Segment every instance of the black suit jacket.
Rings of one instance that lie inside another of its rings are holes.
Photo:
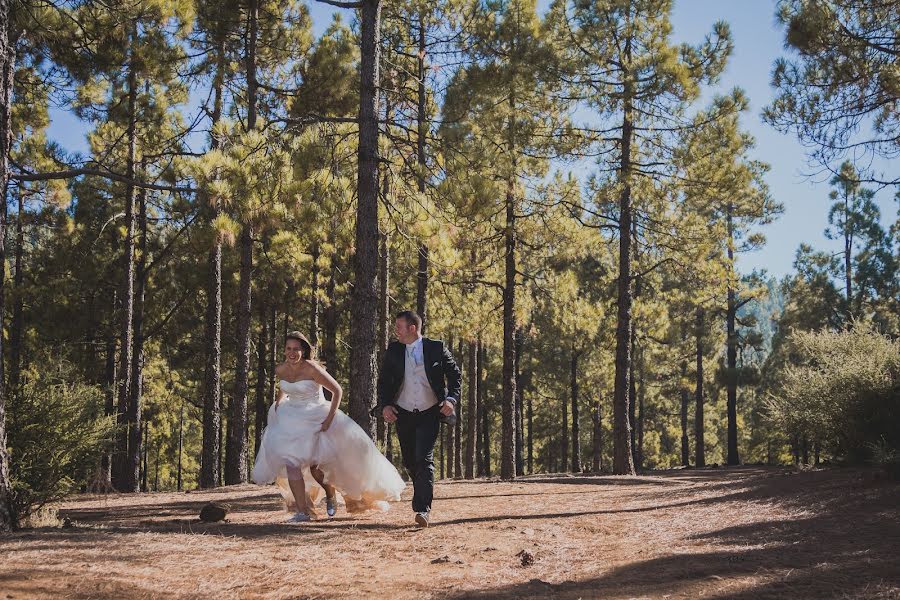
[[[458,408],[461,398],[461,373],[450,351],[442,341],[422,337],[426,377],[439,403],[445,400],[451,400]],[[385,406],[394,405],[402,384],[405,373],[406,345],[396,341],[390,343],[385,353],[377,384],[378,405],[377,412],[379,417]]]

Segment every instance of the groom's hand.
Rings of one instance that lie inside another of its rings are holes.
[[[440,411],[442,415],[447,416],[451,415],[455,413],[455,403],[446,400],[442,402]]]
[[[393,406],[389,405],[383,408],[383,416],[384,420],[388,423],[394,423],[397,419],[397,414],[396,410]]]

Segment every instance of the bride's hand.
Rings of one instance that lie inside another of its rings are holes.
[[[334,418],[334,414],[329,414],[326,418],[321,424],[321,431],[324,432],[328,430]]]

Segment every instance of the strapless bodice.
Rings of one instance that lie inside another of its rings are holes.
[[[294,402],[324,402],[324,397],[321,385],[312,380],[302,380],[291,382],[282,379],[280,382],[280,388],[286,397],[283,401]]]

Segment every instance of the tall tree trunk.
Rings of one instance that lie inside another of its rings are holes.
[[[598,473],[602,470],[602,408],[601,403],[602,399],[598,397],[595,403],[594,409],[592,413],[593,428],[592,435],[592,468],[593,472]]]
[[[242,225],[239,241],[240,255],[239,300],[237,315],[237,363],[226,445],[225,478],[226,485],[244,483],[247,479],[247,426],[248,422],[247,403],[249,385],[250,333],[252,313],[253,249],[253,228],[248,218]],[[248,30],[246,63],[247,93],[247,128],[249,132],[256,129],[257,117],[257,95],[258,91],[256,54],[257,50],[259,6],[258,0],[249,0],[248,13]]]
[[[624,91],[625,102],[621,140],[621,159],[618,179],[622,186],[619,202],[619,272],[617,288],[617,317],[613,412],[614,455],[613,474],[635,474],[631,446],[631,429],[629,421],[629,376],[632,358],[630,338],[632,317],[632,290],[631,286],[632,244],[631,238],[633,214],[631,191],[631,148],[633,129],[631,99],[634,93],[630,74],[626,72]],[[625,49],[626,61],[630,63],[632,39],[628,38]]]
[[[426,27],[424,14],[420,13],[419,18],[418,41],[417,80],[417,151],[418,171],[416,175],[417,183],[417,188],[420,194],[424,194],[426,190],[426,142],[428,130],[428,123],[425,80],[426,76]],[[417,312],[422,319],[422,333],[424,333],[427,322],[427,296],[429,271],[429,250],[423,241],[418,248],[417,291]]]
[[[149,426],[147,426],[142,428],[143,432],[142,453],[141,481],[140,490],[142,492],[147,492],[148,490],[149,444]]]
[[[380,233],[379,238],[379,289],[378,322],[377,328],[378,334],[378,342],[376,358],[376,364],[383,369],[385,352],[389,342],[390,297],[389,290],[389,271],[390,265],[388,241],[387,233]],[[376,420],[376,439],[387,454],[387,445],[391,426],[378,414]],[[389,173],[385,172],[382,188],[386,198],[389,193]],[[392,456],[387,457],[391,460]]]
[[[106,346],[105,379],[104,394],[104,415],[109,418],[116,414],[115,404],[117,375],[116,370],[116,342],[114,334],[111,330],[107,337]],[[112,468],[113,452],[107,449],[101,457],[101,463],[100,478],[104,484],[112,484]],[[117,303],[116,292],[114,291],[112,297],[111,308],[115,310]]]
[[[444,426],[446,437],[446,442],[445,446],[446,454],[446,478],[454,478],[454,469],[455,447],[457,443],[455,432],[455,427],[448,425]],[[448,349],[452,352],[454,343],[451,336],[446,343]]]
[[[182,398],[179,415],[178,440],[177,473],[176,486],[177,484],[177,491],[182,491],[183,482],[182,471],[184,433],[184,408],[185,400]]]
[[[252,316],[251,292],[252,286],[253,254],[252,232],[250,226],[245,224],[242,228],[239,245],[240,251],[239,301],[237,319],[237,362],[226,444],[225,470],[224,477],[226,485],[234,485],[246,482],[246,476],[248,460],[246,435],[248,422],[248,405],[250,346],[249,339]]]
[[[515,335],[515,347],[514,372],[516,384],[515,407],[515,415],[516,433],[515,454],[516,476],[524,475],[524,414],[523,387],[521,373],[521,356],[523,351],[524,341],[524,337],[521,327],[517,327]]]
[[[137,252],[134,300],[133,329],[133,338],[131,386],[127,415],[129,434],[126,486],[129,490],[137,490],[141,464],[143,433],[142,413],[143,369],[145,360],[144,341],[144,313],[147,272],[146,266],[148,226],[147,217],[146,189],[141,189],[138,195],[138,224],[140,235]],[[143,483],[142,491],[146,491],[146,482]],[[142,161],[140,170],[144,170]]]
[[[0,205],[0,333],[3,329],[6,256],[6,240],[7,218],[6,199],[8,191],[8,160],[12,140],[11,121],[16,50],[18,35],[11,32],[14,17],[13,0],[0,0],[0,76],[2,80],[0,87],[0,190],[3,194],[3,201]],[[10,468],[10,457],[7,450],[6,419],[6,395],[3,362],[0,359],[0,531],[11,530],[16,524],[16,518],[13,512],[11,497]],[[0,334],[0,357],[3,356],[3,336]]]
[[[267,333],[268,347],[267,345],[268,354],[266,358],[267,362],[267,382],[265,408],[262,415],[262,420],[257,422],[257,426],[262,430],[267,426],[268,407],[274,402],[276,391],[276,380],[275,369],[278,359],[278,350],[279,338],[277,330],[278,326],[277,310],[274,302],[271,302],[269,313],[264,317],[268,320]]]
[[[135,187],[129,182],[126,186],[124,201],[125,207],[125,232],[123,262],[124,278],[121,291],[122,303],[122,312],[121,317],[118,395],[118,422],[120,429],[114,464],[113,482],[118,491],[129,492],[137,491],[137,478],[132,470],[129,474],[130,458],[128,443],[131,437],[128,427],[129,407],[132,379],[135,264]],[[132,49],[129,61],[127,78],[128,100],[127,98],[128,121],[126,136],[128,140],[128,149],[126,173],[129,180],[134,180],[136,149],[136,110],[137,94],[136,71],[134,52]],[[136,44],[136,23],[130,35],[131,44]]]
[[[572,438],[572,471],[578,473],[582,471],[581,460],[580,437],[578,396],[579,392],[578,377],[578,372],[579,352],[573,347],[571,362],[571,384]]]
[[[204,365],[201,467],[199,482],[200,488],[211,488],[217,486],[220,479],[219,465],[220,445],[219,433],[221,417],[221,342],[222,282],[222,244],[218,231],[212,230],[213,242],[209,252],[207,261],[206,306],[204,329],[204,339],[205,361]],[[224,38],[217,44],[216,73],[213,85],[214,99],[210,130],[212,131],[221,119],[226,58]],[[208,194],[204,194],[205,205],[204,209],[210,212],[210,223],[215,223],[222,213],[222,207],[217,203],[211,207]],[[219,145],[218,139],[211,134],[210,149],[216,149]]]
[[[727,311],[726,315],[727,327],[727,465],[740,465],[738,450],[736,405],[737,401],[737,345],[736,320],[737,304],[734,277],[734,243],[733,206],[729,203],[727,211],[728,253],[729,267],[727,297]]]
[[[631,360],[629,366],[629,380],[628,395],[630,438],[632,453],[632,460],[636,469],[641,468],[638,459],[637,430],[637,403],[636,378],[635,371],[637,350],[636,339],[636,323],[632,322],[631,327],[630,343],[631,351]]]
[[[445,426],[446,432],[446,440],[447,442],[445,446],[446,450],[446,478],[455,478],[455,473],[454,469],[455,465],[455,449],[457,442],[455,435],[455,428],[450,425]]]
[[[563,395],[561,395],[561,416],[560,431],[561,435],[560,442],[560,458],[561,466],[560,471],[563,472],[567,471],[569,467],[569,427],[568,410],[569,400]]]
[[[696,382],[695,400],[696,404],[695,411],[695,463],[697,467],[705,467],[704,421],[703,360],[704,346],[703,342],[704,334],[704,310],[698,307],[696,314]]]
[[[528,424],[527,439],[527,456],[528,474],[534,474],[534,456],[533,433],[533,419],[534,415],[533,406],[533,393],[528,395],[527,404],[527,420]]]
[[[849,195],[845,195],[844,210],[844,251],[845,281],[845,296],[847,307],[846,312],[848,320],[852,318],[853,314],[852,295],[852,256],[853,236],[852,227],[848,225],[849,219]]]
[[[156,446],[156,451],[154,467],[154,483],[153,487],[155,492],[159,492],[159,470],[160,464],[161,444],[157,443]]]
[[[26,191],[20,183],[17,192],[16,247],[14,261],[14,272],[13,281],[15,293],[13,301],[13,312],[10,330],[9,377],[8,393],[17,395],[20,382],[21,364],[24,324],[24,292],[23,288],[24,274],[23,266],[24,250],[24,201]]]
[[[378,103],[381,0],[362,0],[360,19],[361,59],[358,166],[358,196],[355,238],[356,247],[354,259],[354,283],[351,294],[350,349],[350,390],[349,415],[369,436],[374,438],[374,424],[370,411],[375,403],[376,347],[378,292],[378,208],[379,196]]]
[[[644,403],[645,391],[643,353],[643,347],[642,345],[637,362],[637,380],[636,399],[638,406],[637,429],[637,448],[636,469],[644,470],[644,443],[645,409]]]
[[[254,456],[258,455],[262,437],[262,432],[268,408],[268,377],[267,369],[268,363],[269,315],[264,302],[260,302],[259,318],[260,326],[257,343],[257,372],[255,402],[254,434]]]
[[[680,413],[681,421],[681,465],[685,467],[690,467],[689,454],[688,421],[688,412],[690,393],[686,384],[687,380],[687,360],[681,361],[681,385],[680,383],[681,407]]]
[[[515,432],[516,394],[517,382],[515,378],[515,335],[516,265],[515,180],[511,177],[507,183],[506,208],[505,254],[505,284],[503,290],[503,326],[504,330],[502,380],[502,406],[501,415],[502,425],[500,473],[502,479],[511,481],[515,476],[516,439]]]
[[[468,384],[467,405],[467,427],[465,461],[465,479],[474,479],[476,471],[475,465],[478,451],[478,419],[480,408],[478,402],[478,379],[477,358],[478,346],[476,340],[471,340],[468,344],[467,378]]]
[[[335,378],[339,377],[337,346],[338,308],[336,295],[337,285],[337,274],[338,256],[335,251],[331,256],[331,264],[328,282],[326,288],[326,295],[328,299],[328,303],[323,313],[323,335],[322,358],[330,374]],[[326,391],[326,396],[330,401],[330,392]]]
[[[479,349],[478,372],[478,380],[479,404],[482,408],[481,413],[481,424],[483,440],[482,443],[482,476],[491,477],[490,434],[490,412],[486,404],[485,383],[484,370],[486,362],[486,349],[482,343],[480,336],[478,341]]]
[[[320,247],[317,241],[312,248],[312,262],[310,280],[310,316],[309,339],[314,348],[319,345],[319,320],[321,308],[321,303],[319,297],[319,279],[320,269],[319,265],[320,253]]]
[[[457,418],[454,425],[455,433],[454,462],[454,473],[456,478],[463,478],[463,431],[462,424],[466,415],[462,408],[464,403],[460,402],[465,391],[464,388],[461,392],[457,409]],[[464,351],[464,342],[460,340],[458,346],[457,355],[461,361]]]

